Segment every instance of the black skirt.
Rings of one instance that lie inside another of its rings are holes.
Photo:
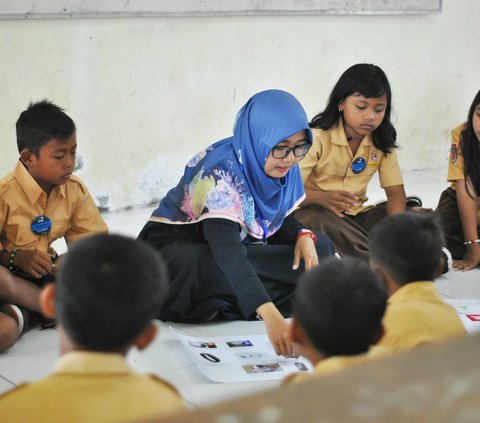
[[[149,221],[138,236],[152,245],[160,252],[168,267],[170,278],[170,289],[168,297],[158,317],[162,320],[191,323],[218,320],[246,320],[255,319],[257,307],[271,300],[285,317],[291,316],[292,304],[297,279],[303,272],[303,265],[297,270],[292,270],[294,250],[294,244],[256,244],[244,245],[240,242],[239,225],[225,220],[221,229],[224,237],[236,237],[238,243],[225,243],[218,245],[221,251],[215,251],[217,243],[207,242],[204,236],[203,223],[182,225],[171,225]],[[317,251],[320,260],[334,254],[333,246],[327,237],[319,235],[317,239]],[[208,224],[212,225],[216,219],[208,219]],[[227,234],[226,227],[232,231]],[[219,253],[223,259],[218,260]]]

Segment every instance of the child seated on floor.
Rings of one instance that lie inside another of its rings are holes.
[[[117,235],[98,234],[77,241],[63,260],[56,285],[50,283],[42,290],[41,303],[45,315],[58,318],[60,335],[61,356],[52,375],[32,384],[24,384],[0,396],[0,421],[19,422],[35,421],[39,422],[66,421],[99,422],[142,419],[182,411],[185,407],[176,390],[167,383],[154,376],[135,374],[127,363],[125,357],[130,348],[144,349],[154,340],[158,328],[153,320],[165,300],[167,293],[167,276],[166,267],[160,256],[145,243]]]
[[[297,287],[294,305],[294,317],[291,324],[291,332],[297,353],[307,358],[315,367],[314,376],[328,374],[366,361],[372,358],[388,354],[389,350],[373,346],[382,335],[383,330],[381,321],[386,307],[387,293],[379,276],[361,259],[346,257],[341,260],[334,258],[324,261],[321,268],[312,269],[302,276]],[[311,378],[310,374],[296,374],[286,378],[285,383],[302,381]]]
[[[394,350],[404,350],[452,336],[465,334],[465,330],[456,311],[452,307],[441,300],[433,281],[440,271],[442,264],[442,246],[444,242],[441,227],[433,214],[408,212],[388,217],[377,224],[372,230],[369,237],[370,263],[383,277],[390,295],[383,323],[386,332],[379,344]]]
[[[68,246],[84,235],[104,232],[108,230],[88,190],[81,180],[73,174],[76,162],[77,140],[75,123],[62,109],[46,100],[32,104],[21,113],[16,123],[17,143],[19,158],[13,171],[0,180],[0,352],[13,346],[20,336],[41,320],[39,299],[42,286],[54,279],[55,270],[58,265],[57,254],[52,247],[52,243],[59,238],[64,238]]]
[[[447,246],[455,259],[452,266],[458,270],[466,271],[477,267],[480,263],[480,179],[479,166],[480,152],[479,148],[480,138],[480,91],[478,91],[470,107],[467,120],[452,131],[452,138],[447,179],[452,185],[441,193],[436,212],[441,218],[441,223]]]

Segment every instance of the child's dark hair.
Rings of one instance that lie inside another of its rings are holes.
[[[46,99],[36,103],[31,103],[27,109],[21,113],[16,123],[16,129],[18,152],[27,149],[33,153],[38,157],[40,148],[52,139],[63,141],[72,136],[76,129],[73,121],[62,109]]]
[[[460,138],[460,147],[464,161],[464,171],[465,181],[470,180],[477,196],[480,195],[480,140],[477,138],[473,128],[473,117],[476,108],[480,103],[480,91],[478,91],[471,105],[468,115],[468,117],[465,128],[461,133]],[[473,198],[476,196],[469,192],[468,184],[466,184],[468,194]]]
[[[105,352],[118,352],[128,347],[158,314],[166,298],[168,288],[166,267],[159,253],[142,241],[118,235],[98,234],[79,239],[69,251],[62,263],[59,273],[56,290],[55,304],[59,321],[70,338],[81,347],[92,351]]]
[[[323,261],[321,265],[305,273],[300,279],[297,286],[294,307],[294,317],[318,352],[327,357],[341,355],[354,355],[366,352],[382,333],[382,326],[381,321],[386,308],[387,292],[378,274],[374,271],[362,260],[350,256],[340,260],[333,257]]]
[[[373,264],[383,269],[398,283],[402,285],[414,281],[433,281],[440,267],[442,250],[444,239],[438,219],[433,213],[409,212],[397,214],[385,218],[375,225],[370,232],[368,241],[370,258]]]
[[[309,124],[313,128],[319,128],[327,130],[338,124],[341,116],[339,109],[339,105],[349,96],[356,94],[362,95],[367,98],[374,98],[386,95],[387,101],[384,118],[379,127],[372,132],[372,137],[374,145],[383,152],[387,154],[397,147],[396,140],[396,131],[391,122],[390,116],[391,112],[391,102],[392,98],[390,85],[387,76],[380,67],[372,64],[357,64],[352,66],[343,73],[331,92],[327,105],[324,111],[316,115]]]

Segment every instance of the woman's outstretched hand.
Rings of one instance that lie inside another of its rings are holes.
[[[290,331],[290,325],[280,313],[273,303],[269,302],[262,305],[257,309],[257,314],[261,317],[265,324],[266,331],[270,341],[277,355],[290,356],[296,355],[293,346]]]

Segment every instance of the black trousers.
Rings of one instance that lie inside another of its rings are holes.
[[[161,253],[167,264],[170,275],[170,291],[166,302],[159,316],[161,320],[192,323],[215,320],[240,320],[244,319],[237,306],[237,301],[233,289],[220,268],[216,264],[208,244],[180,240],[163,247]],[[274,304],[285,317],[289,317],[291,314],[296,282],[304,270],[303,263],[298,270],[292,270],[294,249],[293,245],[264,244],[266,245],[246,245],[247,257],[255,270]],[[332,243],[325,237],[319,236],[317,243],[317,252],[320,259],[331,256],[334,252]]]

